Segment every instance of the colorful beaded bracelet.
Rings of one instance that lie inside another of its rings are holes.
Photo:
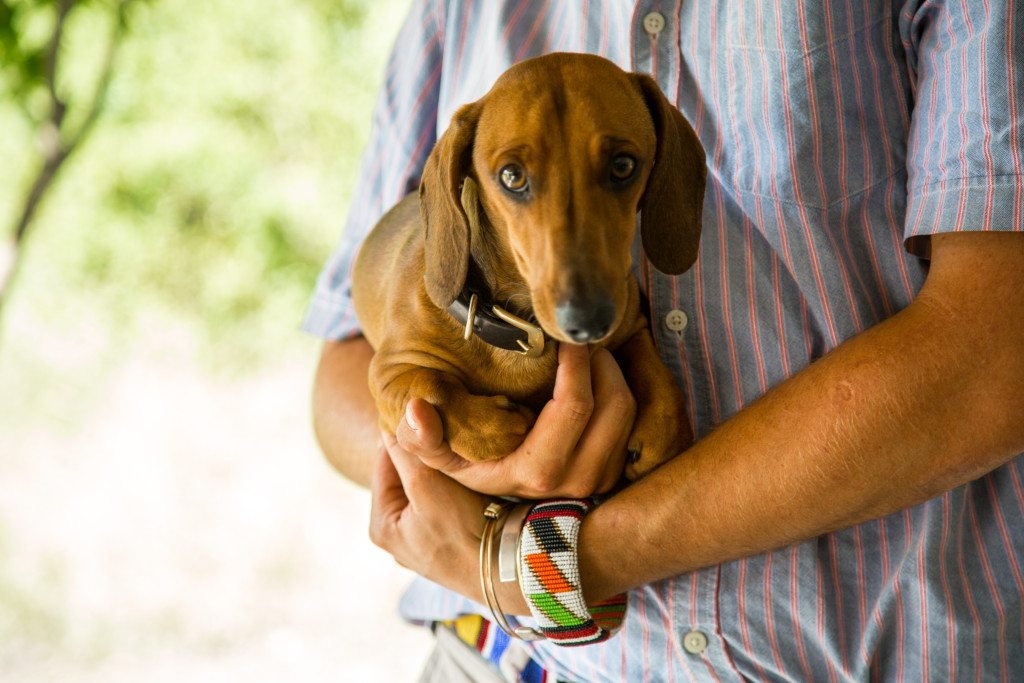
[[[588,607],[583,597],[578,564],[578,534],[584,516],[595,504],[589,500],[562,499],[543,502],[534,506],[526,516],[519,544],[518,561],[520,587],[541,632],[551,641],[561,645],[572,646],[601,642],[609,638],[622,625],[628,598],[622,594]]]

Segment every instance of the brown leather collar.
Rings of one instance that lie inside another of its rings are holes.
[[[528,357],[538,357],[543,353],[548,336],[539,326],[516,316],[494,304],[481,293],[472,291],[467,285],[449,306],[447,310],[464,328],[464,338],[468,340],[473,334],[489,345],[519,353]],[[466,322],[471,319],[471,325]]]

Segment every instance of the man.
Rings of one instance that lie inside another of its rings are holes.
[[[576,680],[1008,680],[1024,669],[1024,406],[1024,15],[1013,0],[970,2],[650,1],[636,3],[415,1],[389,67],[345,238],[322,276],[305,328],[326,338],[314,399],[317,432],[328,458],[349,478],[374,487],[371,537],[401,562],[438,584],[480,601],[476,554],[486,493],[542,498],[589,493],[623,455],[609,451],[633,418],[629,393],[611,356],[563,346],[555,395],[522,449],[498,463],[470,464],[447,450],[433,409],[417,401],[379,459],[373,404],[362,381],[372,352],[359,335],[348,298],[348,273],[356,245],[380,214],[416,185],[426,154],[458,105],[477,99],[510,63],[551,50],[604,54],[627,70],[650,73],[693,125],[708,152],[709,170],[699,262],[683,277],[665,277],[639,257],[635,271],[652,307],[652,330],[660,353],[685,390],[698,442],[685,453],[605,502],[583,521],[579,567],[588,601],[631,590],[624,631],[606,643],[575,649],[536,644],[533,656],[555,675]],[[450,618],[474,604],[422,581],[403,603],[406,616],[426,620]],[[508,612],[529,613],[515,590],[499,595]]]

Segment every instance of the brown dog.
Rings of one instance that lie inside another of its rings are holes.
[[[639,287],[629,272],[637,211],[641,212],[641,237],[647,256],[659,270],[674,275],[684,271],[696,260],[706,170],[703,148],[690,126],[648,75],[628,74],[601,57],[579,54],[553,54],[519,63],[503,74],[485,97],[460,109],[427,160],[418,199],[411,194],[394,207],[367,237],[354,268],[354,300],[366,338],[375,350],[369,377],[384,429],[394,431],[410,398],[421,397],[439,409],[450,448],[469,459],[501,458],[519,445],[552,391],[558,359],[554,341],[605,346],[614,352],[637,402],[637,418],[628,443],[636,461],[627,466],[626,475],[633,479],[685,449],[692,440],[681,392],[657,354],[640,307]]]

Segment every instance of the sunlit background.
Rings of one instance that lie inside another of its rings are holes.
[[[0,0],[0,284],[0,345],[0,681],[335,681],[414,680],[430,642],[426,634],[397,618],[396,600],[408,576],[366,540],[368,495],[337,476],[320,457],[309,427],[309,390],[319,343],[297,331],[316,273],[340,234],[377,85],[409,0]],[[41,189],[38,210],[22,222],[34,186]],[[18,223],[25,224],[24,238],[15,249]]]

